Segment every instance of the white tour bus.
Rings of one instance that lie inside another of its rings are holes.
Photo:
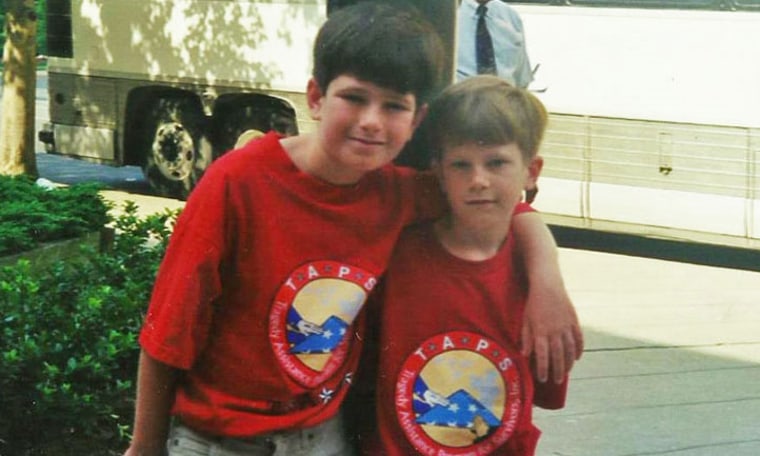
[[[540,65],[533,87],[547,90],[539,94],[551,113],[550,127],[541,152],[546,161],[536,204],[555,224],[756,248],[760,245],[760,0],[575,0],[519,2],[514,5],[523,19],[531,61]]]
[[[546,161],[536,205],[552,224],[755,248],[760,244],[760,0],[534,0],[511,3],[524,20],[529,55],[537,70],[533,88],[550,111],[550,126],[541,151]],[[209,162],[252,133],[275,129],[288,135],[313,128],[302,96],[311,68],[311,44],[329,9],[352,1],[301,0],[59,0],[48,5],[50,122],[39,135],[50,152],[113,165],[139,165],[160,194],[185,197]],[[453,50],[455,0],[417,0],[426,15],[432,19]]]
[[[159,194],[185,198],[209,163],[244,138],[273,129],[287,135],[313,128],[303,96],[311,70],[312,43],[329,10],[354,2],[343,0],[60,0],[48,2],[48,20],[50,121],[38,135],[49,152],[115,166],[141,165],[148,180]],[[396,0],[420,6],[452,45],[456,0]]]

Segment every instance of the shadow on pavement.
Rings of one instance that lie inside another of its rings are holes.
[[[753,456],[760,454],[760,435],[758,431],[760,414],[760,343],[744,343],[681,347],[660,345],[620,337],[586,328],[585,332],[590,346],[572,373],[566,409],[556,411],[535,410],[535,422],[543,432],[538,449],[537,455],[588,456],[620,456],[649,455],[712,456],[716,455]]]

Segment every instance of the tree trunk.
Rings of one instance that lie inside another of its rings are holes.
[[[36,33],[37,19],[34,0],[4,0],[6,8],[6,38],[3,54],[3,64],[2,111],[0,115],[0,174],[10,175],[25,174],[37,176],[35,149],[35,100],[36,78]]]

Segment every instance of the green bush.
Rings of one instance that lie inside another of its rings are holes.
[[[102,188],[95,184],[81,184],[53,189],[46,189],[35,184],[34,180],[27,176],[0,176],[0,219],[0,256],[16,253],[31,249],[44,242],[74,238],[90,232],[99,231],[108,221],[108,205],[99,192]]]
[[[163,256],[171,227],[179,211],[169,211],[144,218],[137,217],[136,207],[132,202],[125,204],[124,213],[114,221],[115,235],[113,245],[108,251],[100,252],[91,247],[83,247],[84,259],[74,265],[58,262],[46,270],[36,273],[30,270],[28,262],[20,261],[16,266],[0,268],[0,315],[2,331],[0,344],[0,454],[42,455],[47,454],[105,454],[125,446],[132,419],[136,370],[139,348],[136,340],[160,260]]]

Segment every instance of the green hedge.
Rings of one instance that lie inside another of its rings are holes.
[[[0,176],[0,252],[0,256],[8,255],[32,249],[45,242],[74,238],[93,232],[99,231],[108,221],[108,204],[100,194],[101,187],[95,184],[85,184],[49,189],[36,185],[32,178],[23,176]]]
[[[177,211],[139,218],[134,203],[127,203],[121,216],[114,221],[115,235],[111,249],[100,253],[96,247],[83,247],[83,257],[74,266],[60,261],[40,273],[32,271],[28,262],[22,260],[14,266],[0,267],[0,322],[0,454],[27,455],[66,454],[92,455],[117,454],[125,447],[132,419],[136,371],[139,349],[136,340],[160,260],[163,255]]]

